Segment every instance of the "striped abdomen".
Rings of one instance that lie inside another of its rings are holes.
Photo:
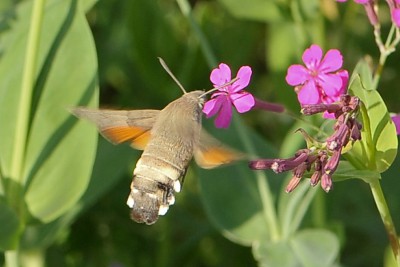
[[[180,192],[185,172],[193,153],[188,151],[176,151],[173,155],[182,155],[182,153],[190,153],[186,157],[186,159],[179,162],[166,158],[164,154],[165,149],[158,149],[158,153],[153,153],[150,145],[145,151],[139,160],[133,173],[133,180],[131,184],[131,191],[127,203],[132,209],[131,218],[137,222],[144,222],[147,224],[152,224],[157,220],[159,215],[163,215],[168,211],[169,205],[173,205],[175,201],[174,192]]]

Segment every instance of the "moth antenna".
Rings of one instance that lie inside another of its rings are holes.
[[[169,68],[165,62],[161,57],[158,57],[158,58],[160,62],[160,63],[164,69],[170,76],[180,88],[183,92],[185,94],[187,93],[183,86],[182,85],[174,75]]]
[[[220,86],[216,87],[213,88],[205,92],[198,97],[201,98],[208,94],[218,90],[224,87],[232,84],[238,80],[240,79],[237,77],[235,77],[235,78],[228,82]]]

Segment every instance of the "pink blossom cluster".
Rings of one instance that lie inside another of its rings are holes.
[[[329,50],[323,58],[323,51],[319,46],[314,44],[304,51],[302,58],[305,66],[296,64],[289,67],[287,73],[286,80],[289,85],[294,86],[301,106],[320,103],[329,104],[338,101],[341,95],[346,94],[349,76],[347,71],[340,68],[343,66],[343,58],[341,54],[338,50],[334,49]],[[326,112],[323,117],[332,118],[333,116]]]

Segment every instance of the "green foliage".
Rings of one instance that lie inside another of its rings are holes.
[[[96,106],[97,100],[97,62],[93,40],[85,18],[76,1],[50,1],[44,10],[43,25],[39,32],[40,45],[35,53],[37,58],[33,88],[29,88],[31,97],[27,106],[19,106],[25,103],[21,100],[22,94],[23,73],[27,71],[26,65],[27,59],[25,51],[27,47],[30,22],[32,3],[28,2],[19,5],[16,11],[17,20],[10,25],[10,30],[3,35],[2,42],[4,48],[0,64],[0,118],[1,126],[0,130],[1,180],[3,187],[3,205],[9,206],[1,211],[15,216],[1,216],[6,219],[1,222],[9,226],[14,242],[6,242],[6,236],[2,236],[3,249],[15,248],[18,244],[18,240],[26,225],[50,222],[64,214],[73,207],[85,191],[89,181],[96,148],[96,131],[88,125],[73,118],[68,111],[69,107],[80,105]],[[25,114],[21,110],[26,111],[29,117],[26,121],[26,142],[18,138],[17,132],[23,130],[16,127]],[[19,168],[15,171],[16,144],[24,150],[18,164]]]
[[[382,266],[383,249],[388,242],[366,184],[381,180],[393,213],[400,213],[397,179],[400,162],[397,154],[397,138],[387,110],[398,112],[399,92],[393,85],[398,84],[399,54],[394,53],[392,62],[385,67],[378,94],[370,66],[361,60],[353,72],[350,88],[351,93],[360,97],[364,104],[360,117],[364,123],[363,140],[355,143],[334,174],[334,189],[326,196],[319,187],[311,188],[306,180],[291,194],[284,193],[285,181],[291,178],[269,172],[248,170],[246,161],[212,170],[189,167],[182,193],[177,194],[176,204],[152,227],[132,223],[129,217],[129,208],[125,205],[134,165],[140,153],[125,145],[113,146],[102,138],[98,141],[94,125],[72,118],[67,109],[76,105],[97,107],[97,87],[99,82],[101,105],[114,108],[160,108],[180,96],[181,92],[159,65],[157,57],[162,57],[187,90],[212,87],[208,77],[213,61],[229,63],[234,73],[242,64],[252,66],[253,75],[249,91],[260,99],[284,103],[291,114],[279,115],[256,110],[235,119],[230,130],[216,130],[209,119],[203,123],[218,139],[248,154],[251,158],[288,157],[304,146],[301,135],[293,132],[300,127],[311,133],[323,121],[316,116],[305,121],[293,122],[299,111],[296,95],[284,80],[287,66],[300,63],[302,51],[313,42],[327,49],[338,48],[343,52],[346,68],[352,68],[365,53],[376,57],[377,50],[371,39],[371,28],[358,6],[327,5],[327,1],[259,1],[192,1],[192,12],[184,15],[177,3],[187,1],[110,0],[106,1],[48,0],[41,29],[31,99],[25,109],[28,115],[28,130],[20,176],[12,175],[14,145],[20,129],[16,128],[19,112],[30,20],[35,0],[0,2],[0,249],[4,251],[19,247],[20,253],[28,259],[38,251],[48,266],[265,266]],[[204,44],[192,25],[197,25],[209,47]],[[329,127],[325,126],[312,134],[319,135]],[[395,225],[400,223],[395,215]]]
[[[285,267],[304,266],[310,267],[315,266],[334,266],[333,264],[339,250],[339,244],[335,236],[331,232],[324,230],[305,230],[297,232],[288,242],[273,242],[256,244],[253,250],[254,255],[262,267],[279,266]]]
[[[373,88],[372,79],[372,75],[366,62],[362,60],[356,67],[350,80],[349,91],[352,94],[359,97],[363,104],[361,108],[361,113],[363,126],[362,133],[362,140],[355,143],[351,151],[351,158],[354,165],[359,169],[367,169],[381,173],[387,170],[391,165],[396,157],[398,144],[395,125],[391,119],[385,104],[379,93]]]

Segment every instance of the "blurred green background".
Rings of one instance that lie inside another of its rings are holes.
[[[124,145],[115,147],[100,137],[93,173],[88,189],[96,194],[85,194],[88,204],[69,220],[64,218],[65,227],[60,227],[49,240],[42,240],[41,247],[45,249],[45,262],[50,266],[257,266],[250,247],[239,245],[227,239],[207,217],[199,180],[208,172],[201,172],[192,165],[188,172],[182,193],[177,194],[176,204],[153,226],[139,225],[130,220],[128,208],[125,204],[134,167],[140,153]],[[297,114],[299,110],[295,94],[285,81],[286,69],[290,64],[301,63],[301,53],[314,42],[326,49],[339,48],[344,56],[344,67],[351,72],[358,60],[368,54],[376,62],[380,54],[374,42],[372,31],[362,7],[351,2],[342,6],[331,0],[248,0],[190,1],[193,17],[209,43],[209,47],[219,62],[230,64],[234,74],[241,65],[250,65],[254,71],[248,90],[258,98],[283,104]],[[97,51],[100,106],[126,109],[161,108],[181,95],[181,91],[160,66],[157,57],[162,57],[187,90],[210,89],[209,73],[212,68],[200,41],[188,19],[178,5],[185,1],[161,0],[133,0],[127,1],[101,0],[97,2],[81,1],[88,5],[95,4],[86,13]],[[305,228],[318,226],[331,229],[339,236],[341,247],[339,262],[344,266],[382,266],[384,250],[389,243],[367,184],[359,180],[348,180],[334,184],[334,189],[328,195],[319,191],[301,227]],[[244,123],[258,133],[272,150],[258,153],[260,157],[280,154],[279,150],[294,122],[289,116],[257,111],[242,116]],[[395,52],[386,63],[379,89],[390,111],[399,112],[400,54]],[[382,184],[396,227],[400,228],[399,156],[383,177]],[[14,19],[12,10],[19,2],[1,0],[2,16],[0,33],[7,32],[9,22]],[[279,196],[283,177],[267,173],[274,193]],[[384,1],[381,8],[383,25],[382,32],[387,34],[390,21]],[[218,134],[230,137],[236,128],[232,127]],[[231,190],[228,183],[222,190]],[[29,249],[29,234],[25,243]]]

